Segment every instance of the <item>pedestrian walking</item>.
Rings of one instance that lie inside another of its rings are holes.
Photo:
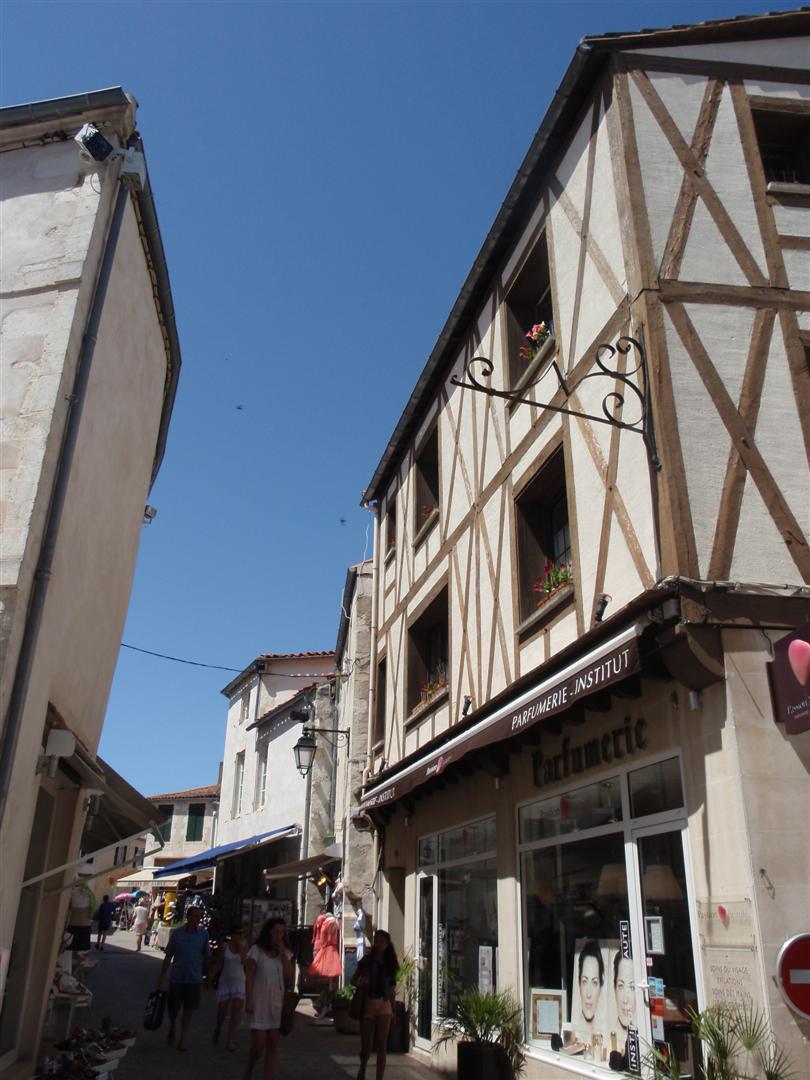
[[[103,950],[107,935],[111,929],[114,915],[116,908],[116,904],[110,900],[109,895],[105,894],[102,899],[102,903],[98,907],[95,913],[94,917],[97,922],[97,935],[96,950]]]
[[[219,950],[212,971],[212,981],[216,986],[218,1007],[216,1023],[213,1038],[214,1043],[218,1042],[222,1026],[228,1020],[227,1050],[236,1051],[236,1035],[240,1025],[245,999],[245,978],[244,965],[246,958],[246,948],[242,927],[238,925],[233,925],[227,938]]]
[[[361,1022],[361,1063],[356,1080],[365,1080],[367,1064],[376,1033],[376,1080],[383,1080],[387,1061],[387,1042],[394,1011],[396,980],[398,962],[391,938],[387,931],[379,929],[374,934],[372,949],[359,962],[351,981],[365,998]]]
[[[193,1013],[200,1005],[201,986],[207,978],[210,962],[210,951],[208,933],[200,924],[202,913],[201,908],[193,907],[188,910],[186,924],[177,928],[171,932],[167,945],[157,989],[164,989],[171,968],[167,1005],[169,1016],[168,1043],[174,1043],[176,1019],[182,1008],[180,1032],[177,1048],[181,1051],[188,1050],[187,1037]]]
[[[133,918],[132,929],[136,937],[136,951],[141,951],[144,937],[148,931],[149,923],[149,909],[146,900],[142,898],[138,902],[134,910]]]
[[[249,950],[245,967],[246,980],[245,1013],[250,1017],[251,1039],[247,1070],[244,1077],[249,1078],[258,1059],[265,1052],[263,1080],[272,1080],[275,1073],[279,1035],[285,990],[293,988],[294,968],[287,944],[285,924],[282,918],[273,918],[265,922],[255,944]]]

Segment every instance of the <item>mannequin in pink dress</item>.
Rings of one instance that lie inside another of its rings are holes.
[[[324,1006],[321,1010],[321,1015],[325,1013],[326,1006],[335,983],[343,970],[339,950],[339,922],[330,911],[326,910],[317,917],[313,930],[313,942],[314,958],[308,969],[308,973],[327,979],[327,989],[323,999]]]

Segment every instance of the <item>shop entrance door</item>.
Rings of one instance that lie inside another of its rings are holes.
[[[432,874],[422,874],[419,878],[418,925],[417,988],[417,1008],[416,1043],[426,1049],[431,1049],[432,1020],[434,1012],[433,1005],[433,974],[435,970],[435,960],[436,876]]]
[[[675,827],[671,824],[634,830],[632,835],[633,861],[639,887],[636,891],[638,930],[635,935],[640,963],[636,965],[636,1015],[640,1018],[639,1033],[642,1041],[662,1049],[671,1046],[680,1061],[683,1076],[695,1076],[696,1045],[690,1034],[689,1011],[698,1009],[694,956],[695,936],[690,915],[689,885],[686,873],[686,823]]]

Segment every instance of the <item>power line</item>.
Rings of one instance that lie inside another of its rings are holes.
[[[235,673],[240,674],[248,669],[235,668],[185,659],[130,645],[126,643],[121,643],[121,647],[166,660],[187,665]],[[287,678],[300,678],[317,679],[322,678],[329,673],[319,672],[285,672],[281,671],[271,672],[265,670],[263,674],[275,674],[282,675]]]
[[[203,663],[176,657],[133,646],[125,643],[121,643],[121,647],[163,659],[188,665],[231,672],[237,673],[241,673],[243,669],[239,669],[218,665]]]

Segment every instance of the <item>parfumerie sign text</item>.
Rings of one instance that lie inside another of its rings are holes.
[[[623,725],[612,729],[602,735],[573,744],[569,737],[562,738],[560,753],[546,756],[542,751],[537,751],[532,755],[534,784],[539,787],[565,779],[590,769],[615,762],[646,748],[647,742],[645,731],[648,722],[641,718],[634,720],[626,716]]]
[[[440,776],[448,766],[454,765],[470,752],[507,740],[522,733],[551,715],[564,712],[582,700],[587,705],[587,697],[622,680],[640,670],[638,640],[634,637],[563,677],[547,679],[537,694],[518,707],[505,707],[486,720],[475,725],[466,732],[451,739],[447,745],[434,750],[404,772],[368,792],[360,801],[363,810],[381,806],[399,799],[425,782]]]

